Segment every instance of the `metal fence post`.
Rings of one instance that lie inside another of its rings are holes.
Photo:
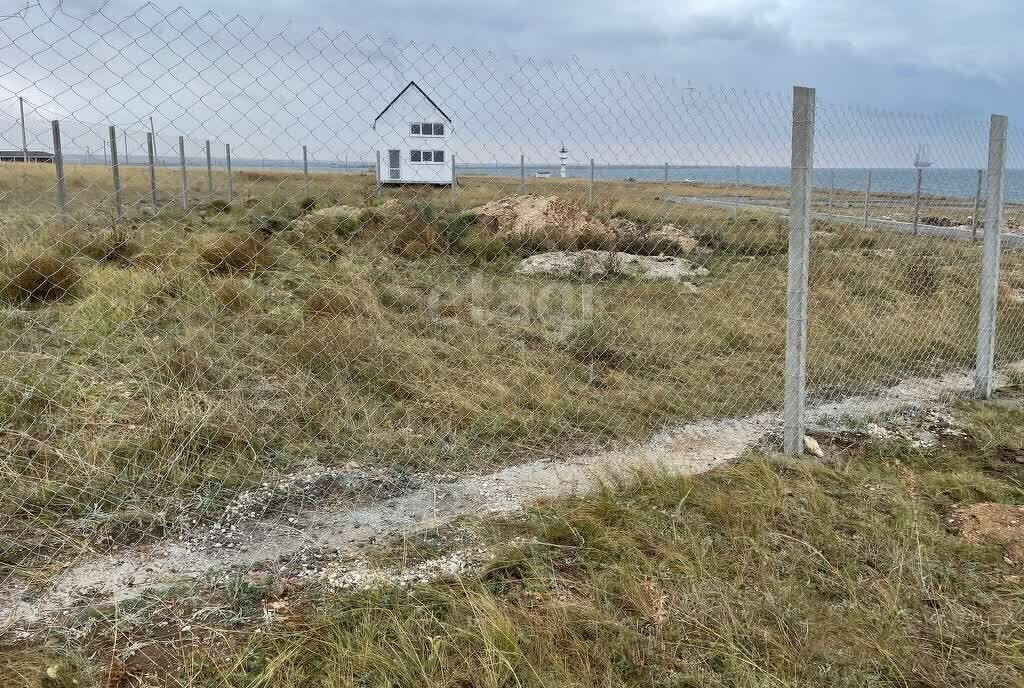
[[[977,169],[976,192],[974,200],[974,206],[971,225],[972,237],[972,241],[977,241],[978,216],[980,208],[981,193],[982,189],[983,170]]]
[[[225,161],[226,167],[225,171],[226,177],[226,186],[227,202],[230,204],[233,200],[233,193],[231,153],[231,149],[230,144],[225,144]]]
[[[185,153],[184,140],[183,136],[179,136],[178,141],[180,169],[181,193],[181,203],[183,211],[188,209],[188,188],[187,173]]]
[[[920,207],[923,175],[923,168],[918,167],[916,175],[916,184],[913,221],[913,235],[917,237],[919,228]]]
[[[375,172],[377,177],[376,190],[376,194],[378,198],[382,195],[381,194],[383,184],[383,180],[380,161],[381,159],[380,150],[376,150],[376,167]]]
[[[867,177],[864,198],[863,221],[863,229],[867,229],[869,220],[869,208],[872,180],[872,170],[867,170]]]
[[[813,159],[815,104],[815,89],[795,86],[793,96],[790,211],[788,257],[788,275],[785,336],[786,340],[784,383],[784,451],[792,456],[803,453],[807,323],[808,267],[810,244],[810,213]]]
[[[67,220],[66,207],[66,192],[63,162],[59,120],[51,121],[54,152],[54,160],[56,179],[56,198],[58,211],[66,225]]]
[[[127,130],[122,130],[123,148],[121,152],[123,159],[124,165],[130,165],[130,156],[128,143]]]
[[[668,192],[668,186],[669,166],[668,162],[665,162],[663,172],[663,196],[667,198]]]
[[[588,206],[593,206],[593,191],[595,171],[595,163],[594,158],[590,158],[590,176],[588,190]]]
[[[1008,123],[1007,116],[992,114],[990,126],[986,205],[980,285],[980,295],[975,380],[975,396],[986,400],[992,394],[997,311],[1000,252],[1000,236],[1002,219],[1006,144]]]
[[[151,201],[154,213],[158,212],[159,208],[156,176],[155,167],[155,142],[152,132],[147,132],[147,146],[149,173],[150,191]]]
[[[211,151],[210,140],[205,140],[205,148],[208,182],[208,194],[211,199],[214,194],[214,186]]]
[[[123,219],[123,211],[121,185],[119,173],[119,167],[116,136],[116,128],[112,125],[109,126],[110,154],[113,185],[115,212],[115,221],[120,223]]]
[[[308,162],[307,145],[302,145],[303,167],[303,193],[304,197],[309,197],[309,185]]]
[[[519,193],[524,195],[525,191],[525,155],[521,153],[520,160],[520,178]]]
[[[830,186],[828,199],[827,204],[827,212],[831,213],[833,205],[834,193],[835,189],[836,177],[835,171],[833,170],[830,177]]]

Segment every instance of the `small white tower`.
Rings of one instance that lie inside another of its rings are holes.
[[[558,152],[560,163],[560,178],[566,178],[567,176],[566,165],[568,157],[568,151],[563,143],[559,152]]]

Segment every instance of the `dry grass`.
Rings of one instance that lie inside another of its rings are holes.
[[[199,258],[211,272],[229,274],[258,274],[272,267],[275,262],[274,251],[265,240],[256,235],[240,233],[232,233],[218,236],[199,252]]]
[[[73,263],[57,254],[47,253],[27,253],[16,257],[7,262],[3,268],[3,285],[2,290],[8,299],[19,303],[23,302],[42,303],[59,301],[73,296],[78,292],[81,280],[81,275]]]
[[[753,414],[780,403],[786,261],[778,219],[664,204],[654,199],[661,185],[613,184],[601,188],[596,214],[625,213],[650,227],[666,221],[693,229],[704,246],[693,259],[709,270],[694,293],[680,284],[619,281],[559,282],[515,273],[515,256],[531,247],[509,245],[473,227],[464,211],[517,185],[486,178],[468,179],[453,206],[448,190],[389,189],[346,231],[301,231],[291,225],[268,236],[251,233],[253,218],[296,216],[302,176],[276,172],[273,177],[242,177],[232,212],[182,212],[171,202],[154,217],[135,216],[128,238],[137,254],[131,261],[109,260],[123,235],[96,232],[82,239],[60,240],[46,211],[17,206],[33,189],[19,185],[3,214],[9,266],[26,256],[68,255],[31,274],[53,274],[58,263],[81,277],[60,282],[77,295],[58,308],[6,309],[0,372],[10,382],[0,393],[0,422],[17,434],[1,436],[0,515],[17,526],[0,538],[0,570],[31,572],[91,545],[143,512],[173,517],[216,510],[240,488],[291,470],[302,462],[372,462],[390,470],[477,470],[571,447],[643,439],[661,425],[712,416]],[[978,247],[829,226],[814,236],[808,380],[813,395],[850,394],[911,375],[933,374],[969,364],[974,356]],[[314,175],[312,187],[339,201],[362,206],[371,187],[365,175]],[[1008,300],[1000,304],[1000,358],[1024,356],[1024,307]],[[1004,257],[1003,279],[1024,285],[1024,261],[1010,253]],[[99,505],[88,527],[69,529],[84,501]],[[580,201],[581,188],[558,180],[542,188]],[[57,295],[46,284],[17,294]],[[383,201],[395,198],[406,211],[395,215]],[[88,185],[74,207],[87,206]],[[162,532],[146,528],[132,537]]]
[[[609,477],[600,491],[536,505],[522,518],[476,522],[473,529],[491,554],[481,568],[458,578],[400,587],[383,585],[356,593],[314,587],[290,596],[275,622],[263,623],[263,603],[275,599],[273,589],[240,581],[225,586],[220,602],[258,622],[240,629],[229,621],[194,624],[191,638],[156,629],[128,613],[97,618],[82,644],[11,649],[0,674],[13,688],[34,687],[49,666],[70,685],[99,685],[112,672],[149,675],[154,685],[289,688],[311,686],[587,686],[886,685],[948,687],[1024,684],[1024,602],[1019,593],[1020,568],[1005,561],[1002,547],[961,538],[950,519],[959,507],[982,502],[1022,504],[1024,468],[1012,458],[1020,453],[1024,414],[1019,407],[998,403],[965,407],[968,439],[955,445],[925,449],[894,441],[842,441],[830,449],[833,465],[759,454],[701,476],[685,477],[647,470],[627,477]],[[112,642],[152,648],[119,662]],[[203,602],[204,619],[213,613],[209,602]]]

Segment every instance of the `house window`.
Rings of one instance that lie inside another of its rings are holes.
[[[444,136],[444,123],[410,123],[410,133],[414,136]]]
[[[445,163],[445,151],[441,150],[410,150],[410,162],[417,163]]]

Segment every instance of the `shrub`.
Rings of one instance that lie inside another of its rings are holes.
[[[58,238],[57,247],[60,253],[66,256],[84,256],[100,262],[112,262],[122,264],[127,263],[141,252],[141,246],[130,237],[126,231],[114,229],[106,232],[97,232],[86,230],[77,230],[63,234]]]
[[[612,335],[609,329],[592,322],[587,322],[578,326],[568,333],[563,342],[564,346],[568,353],[578,360],[584,363],[601,363],[614,367],[622,364],[625,360],[625,355],[612,344]]]
[[[244,273],[256,274],[272,267],[276,261],[273,252],[264,240],[252,235],[229,233],[220,236],[212,243],[201,250],[199,256],[210,272],[223,274]]]
[[[317,200],[315,197],[304,197],[299,203],[299,207],[302,214],[308,214],[314,210],[316,206]]]
[[[470,234],[477,219],[476,214],[471,212],[462,212],[455,215],[436,216],[431,223],[440,236],[451,246],[461,246],[464,241]]]
[[[505,241],[501,238],[493,235],[476,232],[470,232],[462,241],[462,250],[472,258],[475,263],[490,262],[508,255],[509,249]]]
[[[199,206],[198,210],[201,212],[210,212],[218,214],[231,212],[232,208],[231,204],[222,199],[213,199]]]
[[[363,226],[360,220],[351,216],[344,215],[336,218],[334,229],[335,233],[341,237],[348,237],[357,233]]]
[[[274,215],[262,215],[254,217],[251,221],[252,231],[264,234],[273,234],[285,231],[290,228],[290,220],[282,215],[276,214]]]
[[[390,242],[390,250],[397,255],[408,258],[417,258],[444,253],[447,249],[447,245],[431,227],[418,227],[414,225],[407,225],[399,230]]]
[[[52,253],[42,253],[13,259],[5,266],[3,279],[4,283],[3,291],[10,300],[17,302],[54,302],[76,295],[80,286],[81,276],[75,266],[68,259]]]

